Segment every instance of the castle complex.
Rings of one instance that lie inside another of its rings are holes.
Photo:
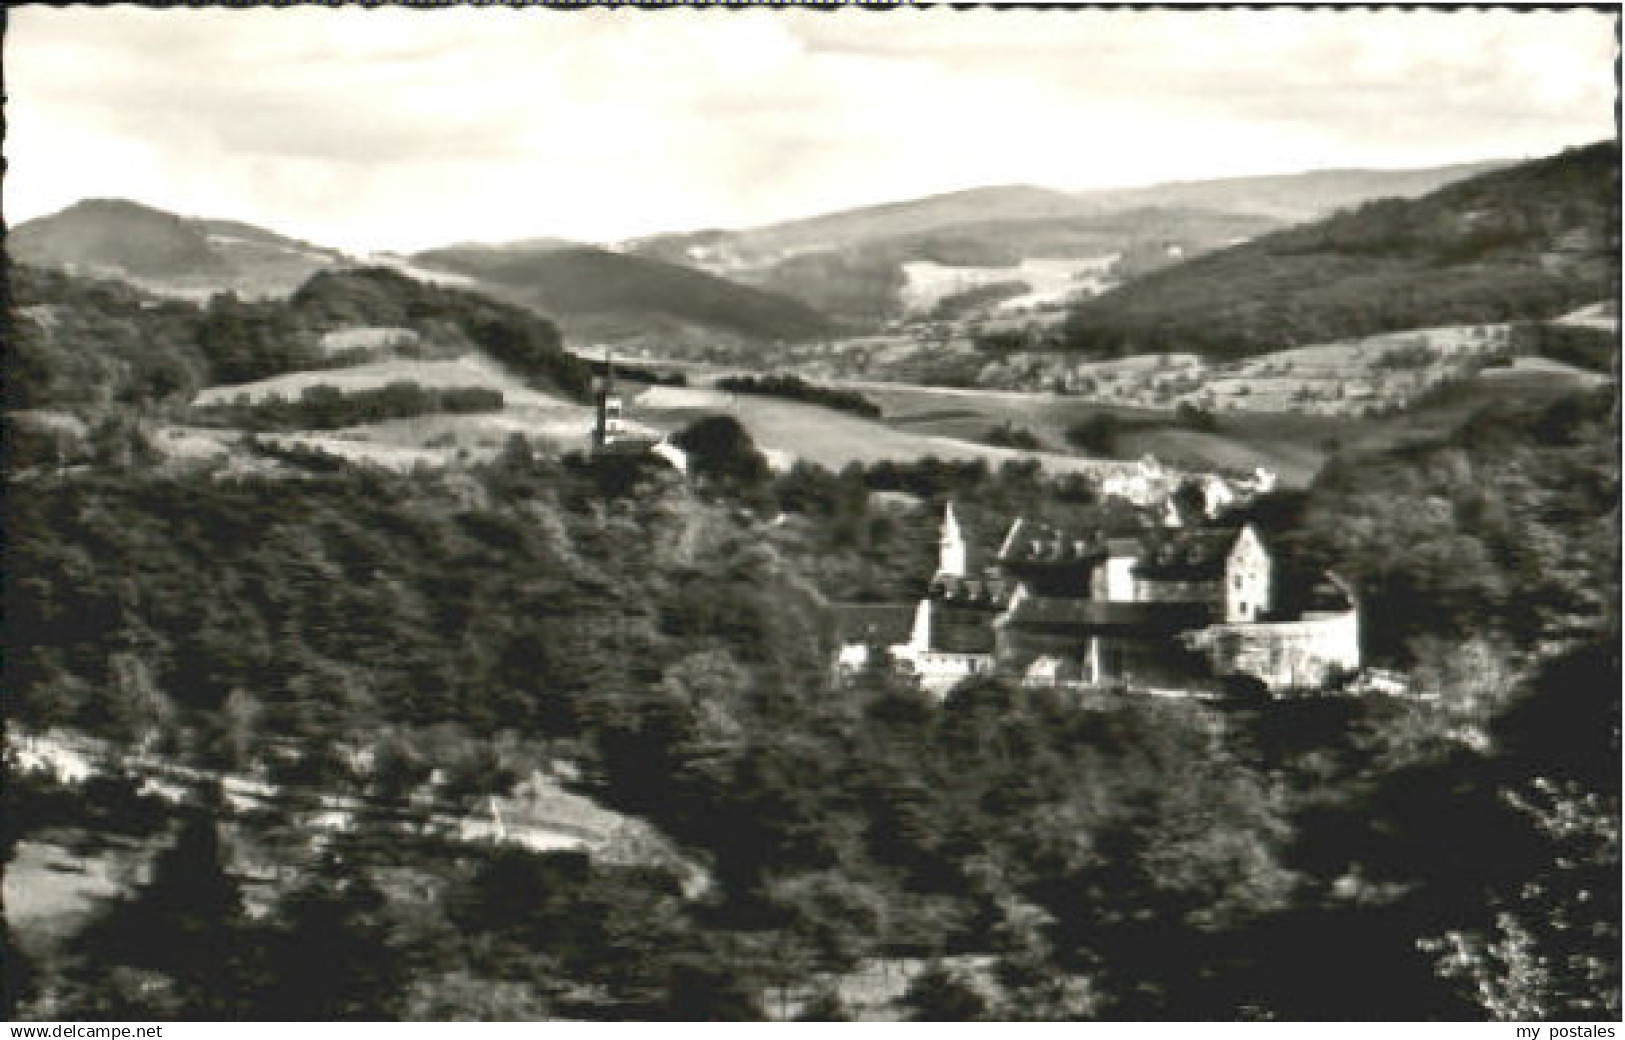
[[[940,695],[966,677],[998,673],[1032,685],[1122,686],[1161,691],[1185,691],[1227,676],[1251,676],[1273,691],[1316,688],[1359,669],[1358,611],[1349,588],[1329,573],[1309,591],[1306,607],[1291,617],[1279,612],[1272,556],[1252,524],[1169,529],[1112,537],[1103,532],[1068,532],[1022,518],[1013,522],[991,566],[973,575],[966,539],[950,502],[941,527],[937,572],[915,608],[907,637],[890,643],[883,608],[846,608],[839,661],[844,668],[862,667],[873,649],[884,647],[898,667],[917,676],[923,688]]]

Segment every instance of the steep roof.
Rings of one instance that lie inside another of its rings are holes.
[[[1098,560],[1111,556],[1138,556],[1141,550],[1145,536],[1143,525],[1137,518],[1103,514],[1091,525],[1076,527],[1062,527],[1045,521],[1022,517],[1013,522],[996,555],[1001,564],[1060,564]]]
[[[1182,530],[1148,547],[1135,569],[1136,576],[1156,580],[1211,580],[1222,576],[1228,558],[1241,532],[1239,527],[1214,527]]]
[[[989,610],[1002,609],[1009,601],[1015,590],[1015,584],[998,577],[977,578],[946,575],[940,575],[931,582],[929,593],[931,599],[956,606],[979,607]]]
[[[1107,538],[1099,530],[1086,532],[1065,530],[1044,522],[1021,518],[1013,523],[999,552],[1000,563],[1058,563],[1073,562],[1103,557],[1107,554]]]

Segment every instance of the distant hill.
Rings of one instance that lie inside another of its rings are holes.
[[[7,246],[12,257],[26,263],[123,278],[157,291],[174,290],[200,293],[229,289],[250,295],[287,294],[314,272],[344,261],[344,254],[238,221],[185,217],[124,199],[92,199],[81,201],[57,213],[21,223],[9,231]]]
[[[728,255],[750,263],[811,250],[821,250],[934,230],[952,225],[982,221],[1062,218],[1086,213],[1089,207],[1064,192],[1030,186],[1020,185],[971,189],[910,200],[873,205],[747,229],[728,231],[711,230],[646,238],[623,244],[626,251],[677,262],[689,262]]]
[[[1328,170],[1296,174],[1186,182],[1120,190],[1070,193],[1026,185],[987,187],[865,207],[753,228],[655,236],[624,243],[619,247],[637,255],[694,266],[729,279],[795,297],[837,319],[869,327],[903,314],[904,264],[929,261],[948,266],[1006,267],[1030,258],[1122,257],[1114,276],[1128,281],[1183,257],[1189,257],[1380,197],[1412,197],[1498,166],[1491,162],[1416,170]]]
[[[959,267],[1006,267],[1028,258],[1142,257],[1171,250],[1188,256],[1281,227],[1273,218],[1176,207],[1142,207],[1109,213],[1065,193],[1030,187],[1001,187],[974,190],[860,209],[741,231],[711,230],[639,240],[621,246],[636,255],[693,266],[728,279],[801,300],[831,317],[858,325],[872,325],[901,315],[905,264],[921,261]]]
[[[529,253],[583,247],[591,244],[581,241],[550,236],[534,236],[527,238],[497,242],[473,241],[459,242],[437,247],[429,252],[483,253],[491,255]]]
[[[549,314],[569,331],[584,335],[634,334],[646,327],[684,326],[717,331],[755,341],[806,339],[831,333],[831,321],[803,302],[728,281],[698,270],[658,260],[590,247],[542,248],[457,247],[431,250],[412,256],[413,263],[426,269],[447,271],[473,279],[475,286]]]
[[[1193,215],[1213,214],[1267,220],[1278,226],[1328,215],[1336,210],[1380,197],[1414,197],[1463,179],[1509,165],[1503,162],[1481,162],[1412,170],[1348,169],[1170,183],[1123,189],[1067,192],[1029,185],[1012,185],[977,188],[863,207],[751,228],[732,230],[711,229],[635,239],[620,245],[624,251],[680,263],[757,265],[796,254],[842,248],[888,240],[904,241],[913,236],[950,234],[949,229],[980,227],[983,235],[1000,226],[1018,228],[1089,220],[1136,211],[1182,212]]]
[[[1300,345],[1424,326],[1548,318],[1615,293],[1619,277],[1619,155],[1616,143],[1605,142],[1468,179],[1414,200],[1382,200],[1169,267],[1074,307],[1064,328],[1064,348],[1101,356],[1187,351],[1218,357],[1239,357]]]
[[[8,249],[17,260],[41,265],[116,268],[141,278],[225,273],[226,262],[209,244],[208,229],[200,222],[117,198],[83,200],[56,214],[24,222],[9,230]]]
[[[1279,222],[1266,218],[1205,211],[1147,208],[1102,215],[1041,218],[981,219],[826,249],[795,254],[755,270],[731,272],[735,279],[802,299],[837,318],[859,323],[880,321],[901,314],[905,263],[931,262],[949,267],[1010,268],[1028,258],[1120,257],[1124,274],[1166,263],[1168,255],[1194,255],[1280,227]]]
[[[1085,214],[1085,208],[1067,193],[1032,186],[1016,185],[973,189],[866,207],[766,226],[737,233],[735,237],[756,249],[794,250],[883,239],[892,239],[964,224],[998,221],[1054,220]]]
[[[1503,161],[1486,161],[1430,168],[1398,170],[1360,169],[1315,170],[1301,173],[1175,182],[1125,189],[1078,192],[1074,197],[1103,212],[1143,207],[1184,207],[1268,217],[1292,224],[1330,215],[1338,210],[1379,198],[1415,198],[1455,182],[1512,165]]]

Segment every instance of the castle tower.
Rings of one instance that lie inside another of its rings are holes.
[[[622,401],[615,389],[612,354],[606,346],[604,360],[604,371],[595,388],[596,419],[592,437],[593,450],[601,450],[619,437],[622,432],[621,416],[622,410]]]
[[[950,500],[946,507],[939,542],[939,562],[937,576],[962,577],[967,576],[967,548]]]

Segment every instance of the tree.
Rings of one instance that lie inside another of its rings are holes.
[[[1116,415],[1102,411],[1068,428],[1066,435],[1068,442],[1075,447],[1092,454],[1109,457],[1115,456],[1118,452],[1118,440],[1123,425]]]
[[[747,487],[758,485],[767,479],[769,471],[766,459],[757,449],[747,430],[732,416],[718,415],[698,419],[673,437],[673,442],[689,454],[690,473],[698,477],[706,477]]]
[[[727,967],[702,956],[689,955],[675,959],[670,967],[660,1010],[671,1021],[761,1021],[764,1016],[756,993],[747,988],[745,981]]]
[[[154,742],[174,715],[174,706],[165,693],[158,689],[145,660],[133,652],[114,652],[108,660],[109,680],[106,711],[109,735],[119,742],[135,748],[142,748]]]
[[[1391,716],[1364,727],[1356,734],[1360,744],[1374,752],[1384,769],[1391,770],[1445,757],[1453,748],[1465,747],[1481,753],[1491,749],[1491,722],[1516,697],[1520,680],[1511,651],[1493,641],[1478,636],[1459,644],[1427,636],[1412,643],[1417,663],[1412,675],[1415,697],[1398,704]]]
[[[1182,425],[1195,430],[1206,432],[1211,432],[1216,430],[1218,426],[1217,418],[1211,411],[1200,407],[1189,402],[1181,402],[1175,409],[1175,418]]]
[[[9,1021],[16,1021],[25,1017],[20,1011],[36,996],[38,987],[38,975],[33,958],[19,948],[9,922],[0,922],[0,974],[0,1011]]]
[[[374,1020],[395,1018],[406,980],[405,959],[394,943],[384,895],[360,866],[340,852],[330,850],[311,877],[280,900],[271,918],[281,925],[271,942],[269,965],[271,980],[262,1008],[262,1017],[298,1021]]]
[[[1460,981],[1492,1021],[1617,1020],[1620,1014],[1620,830],[1618,801],[1583,792],[1577,786],[1536,779],[1528,791],[1509,795],[1510,802],[1528,815],[1551,844],[1551,869],[1524,884],[1495,914],[1493,925],[1483,930],[1458,930],[1421,942],[1422,948],[1438,955],[1439,974]]]
[[[768,883],[767,899],[778,909],[784,928],[814,950],[824,970],[841,971],[851,969],[866,955],[874,951],[885,932],[887,909],[885,894],[873,886],[848,878],[835,870],[812,874],[802,874]]]
[[[414,979],[402,998],[399,1008],[402,1021],[441,1022],[488,1021],[493,1022],[538,1021],[556,1017],[557,1013],[548,995],[532,985],[516,980],[487,978],[459,970]]]
[[[211,760],[230,770],[244,770],[251,766],[262,751],[260,744],[260,728],[264,712],[262,705],[253,695],[239,688],[232,690],[213,717],[213,732],[209,756]]]
[[[116,1005],[133,997],[155,1017],[218,1020],[260,1017],[255,1009],[259,984],[258,935],[244,913],[241,889],[224,868],[217,827],[210,813],[200,810],[188,813],[173,844],[158,855],[149,881],[133,893],[110,904],[75,942],[79,956],[76,985],[90,1012],[133,1011]],[[146,974],[149,982],[124,990],[102,990],[102,981],[115,967]]]
[[[724,649],[690,654],[665,670],[661,691],[684,716],[683,723],[694,740],[707,745],[734,742],[741,736],[743,731],[738,719],[742,698],[750,683],[750,676]]]
[[[940,961],[933,961],[912,980],[900,1001],[911,1021],[934,1022],[953,1022],[976,1021],[984,1018],[989,1010],[988,1001],[980,991],[958,973]]]
[[[811,997],[803,1004],[794,1021],[809,1022],[844,1022],[853,1021],[853,1017],[837,990],[831,987],[825,986],[817,989]]]

